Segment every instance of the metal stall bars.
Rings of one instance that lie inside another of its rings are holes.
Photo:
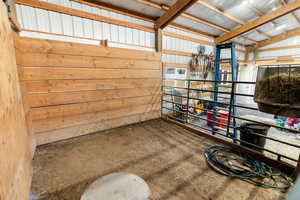
[[[235,98],[236,88],[236,83],[238,76],[238,65],[237,61],[235,44],[231,43],[227,43],[225,44],[220,44],[216,46],[215,60],[214,63],[214,90],[213,95],[214,93],[213,100],[214,98],[213,109],[213,127],[212,125],[213,134],[215,134],[216,128],[216,124],[218,112],[218,103],[219,93],[219,88],[224,81],[222,81],[221,75],[224,73],[231,74],[231,88],[230,97],[229,110],[226,135],[229,136],[229,134],[231,134],[229,130],[230,128],[230,124],[232,116],[237,116],[236,115],[236,107],[234,106],[236,102],[236,96]],[[231,71],[230,73],[226,72],[222,72],[220,67],[221,61],[221,50],[225,50],[226,49],[230,49],[230,59]],[[233,132],[231,136],[234,138],[238,137],[237,136],[237,132],[236,128],[233,128]],[[232,121],[233,127],[236,127],[236,119],[237,118],[233,117]],[[234,142],[236,142],[235,139]]]

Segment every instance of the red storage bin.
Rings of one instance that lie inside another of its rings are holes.
[[[217,117],[216,115],[217,119],[216,120],[218,124],[216,124],[216,126],[222,128],[226,128],[227,124],[228,126],[228,121],[229,113],[230,112],[221,110],[217,112]],[[212,127],[213,125],[213,112],[209,111],[208,113],[207,111],[207,125],[208,127]]]

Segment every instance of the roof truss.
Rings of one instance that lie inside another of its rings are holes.
[[[265,15],[254,21],[244,25],[241,27],[232,31],[231,32],[217,38],[216,41],[217,43],[221,43],[231,39],[249,31],[250,31],[260,26],[278,18],[289,13],[294,11],[299,8],[300,8],[300,0],[295,0],[297,1],[288,4],[272,12]]]
[[[300,35],[300,27],[296,28],[292,30],[282,34],[272,37],[271,39],[260,42],[256,45],[255,44],[255,48],[260,48],[271,44],[285,40],[289,38],[294,37],[298,35]]]
[[[186,18],[197,22],[214,28],[226,33],[229,33],[230,31],[230,30],[221,26],[205,20],[200,18],[186,13],[182,13],[181,16]],[[171,8],[169,6],[163,5],[158,4],[151,1],[145,0],[133,0],[139,3],[143,4],[150,7],[166,11],[167,11]],[[257,44],[257,41],[256,41],[244,36],[241,36],[243,39],[255,44]],[[201,33],[200,31],[197,32]],[[207,35],[207,33],[204,34]]]
[[[193,5],[193,4],[197,2],[197,0],[177,0],[175,4],[171,6],[169,10],[165,13],[158,19],[156,20],[155,24],[156,28],[163,28],[167,26],[169,24],[177,17],[187,9]]]
[[[300,19],[293,13],[291,13],[293,17],[297,23],[299,26],[300,24]],[[276,0],[283,6],[287,5],[287,4],[286,0]]]
[[[246,22],[230,14],[225,12],[221,9],[203,0],[198,0],[198,2],[197,3],[209,9],[214,11],[219,14],[237,23],[240,25],[245,25],[246,23]],[[267,38],[269,38],[271,37],[267,34],[255,29],[254,31],[258,34],[262,35]]]

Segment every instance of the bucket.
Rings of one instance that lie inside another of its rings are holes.
[[[263,150],[257,147],[251,145],[246,143],[250,143],[260,147],[264,148],[266,142],[266,138],[261,136],[257,135],[258,134],[265,136],[266,136],[270,127],[270,126],[260,124],[250,123],[244,123],[239,127],[240,133],[240,141],[241,139],[240,145],[241,145],[254,150],[262,153],[263,151]],[[256,134],[251,134],[254,133]]]

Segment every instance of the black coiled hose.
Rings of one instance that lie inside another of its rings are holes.
[[[221,174],[232,177],[240,179],[261,187],[268,188],[273,188],[283,190],[287,189],[293,184],[290,178],[276,169],[271,167],[266,164],[255,159],[246,154],[236,150],[227,147],[219,146],[212,146],[204,150],[204,155],[206,159],[208,164],[216,171]]]

